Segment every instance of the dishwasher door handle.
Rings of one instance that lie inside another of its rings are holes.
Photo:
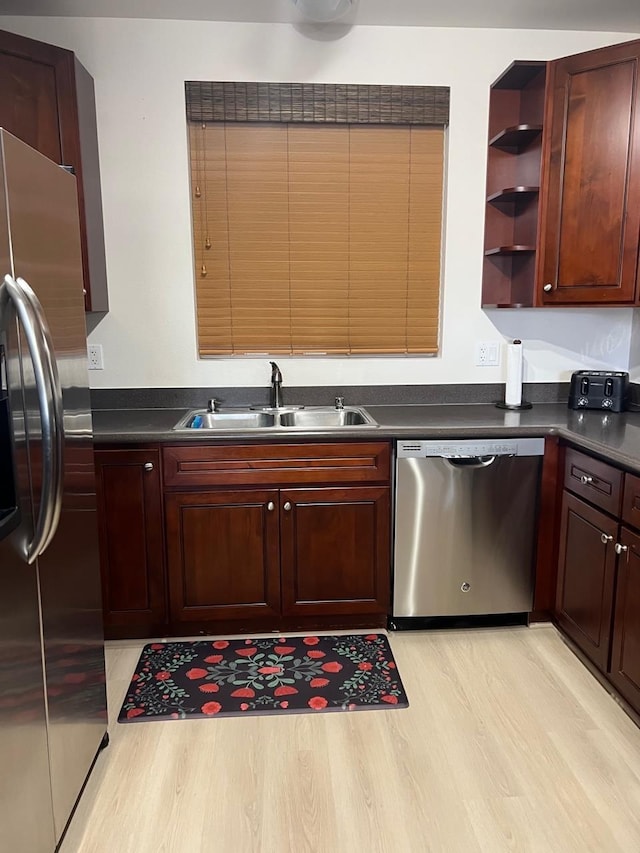
[[[489,456],[450,457],[443,457],[448,464],[455,468],[473,469],[482,468],[486,468],[495,462],[497,457],[494,454]]]

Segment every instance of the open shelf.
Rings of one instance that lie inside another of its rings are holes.
[[[536,79],[540,72],[545,70],[547,62],[543,61],[514,60],[510,65],[491,86],[491,90],[522,90]]]
[[[494,247],[484,251],[485,256],[488,257],[497,255],[502,256],[514,255],[522,253],[532,253],[536,251],[536,247],[532,245],[520,244],[512,244],[514,245],[509,245]]]
[[[531,306],[535,304],[535,281],[537,273],[537,249],[540,211],[540,188],[547,63],[539,61],[528,62],[515,60],[490,87],[488,138],[484,249],[481,306],[502,308]]]
[[[487,197],[487,202],[493,204],[513,202],[526,202],[537,196],[539,192],[539,187],[531,186],[519,186],[501,189]]]
[[[541,135],[542,131],[542,124],[520,124],[505,128],[488,141],[490,146],[517,153],[525,148]]]

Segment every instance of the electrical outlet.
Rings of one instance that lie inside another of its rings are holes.
[[[491,341],[487,342],[476,342],[476,366],[484,367],[487,366],[499,366],[500,362],[500,343],[496,341]]]
[[[88,345],[88,370],[104,370],[103,353],[103,347],[99,344],[92,345]]]

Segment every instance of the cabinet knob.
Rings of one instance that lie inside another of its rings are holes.
[[[613,540],[613,536],[605,534],[606,533],[601,533],[601,542],[606,545],[609,542]]]
[[[580,477],[580,481],[583,485],[587,485],[593,483],[593,477],[588,475],[583,475]]]
[[[267,505],[267,510],[271,512],[274,511],[275,507],[275,506],[274,502],[270,501]]]
[[[628,546],[620,544],[621,543],[616,543],[614,547],[616,554],[621,554],[628,551]]]
[[[543,287],[543,291],[547,293],[551,292],[553,289],[553,285],[550,283],[545,283]]]
[[[148,462],[144,464],[144,470],[147,471],[151,471],[155,468],[154,467],[153,463],[149,462]]]
[[[288,501],[286,501],[283,507],[285,511],[290,511],[292,507],[291,503]]]

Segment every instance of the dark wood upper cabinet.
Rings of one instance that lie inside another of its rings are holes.
[[[640,265],[637,260],[640,243],[640,39],[544,63],[515,61],[491,87],[490,95],[482,307],[539,307],[559,305],[640,305]]]
[[[107,284],[94,89],[92,78],[71,51],[0,30],[0,125],[57,163],[72,167],[77,180],[85,295],[86,311],[106,312],[108,308]]]
[[[541,222],[541,258],[538,289],[541,304],[564,304],[633,303],[635,298],[640,220],[640,103],[638,85],[640,40],[556,60],[549,65],[549,96],[551,100],[547,172],[543,190],[543,216]]]

